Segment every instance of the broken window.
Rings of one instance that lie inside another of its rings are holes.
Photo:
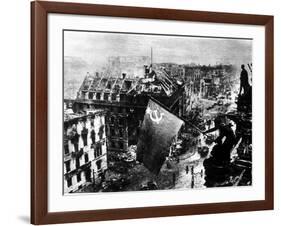
[[[99,156],[103,155],[102,154],[102,146],[100,146],[99,152]]]
[[[123,128],[120,128],[119,131],[119,137],[123,137],[124,136],[123,132]]]
[[[67,185],[68,187],[72,186],[72,178],[68,178],[70,179],[67,179]]]
[[[102,150],[101,145],[102,144],[98,143],[94,152],[94,154],[95,158],[96,158],[102,155]]]
[[[69,172],[71,170],[70,165],[70,161],[71,160],[65,162],[66,169],[66,172]]]
[[[102,139],[103,138],[104,130],[104,125],[101,125],[99,129],[99,133],[97,134],[99,134],[99,138]]]
[[[112,127],[110,129],[110,134],[111,136],[115,136],[115,129],[116,128]]]
[[[109,94],[110,93],[104,93],[104,100],[108,100]]]
[[[65,142],[64,147],[65,154],[68,154],[69,152],[69,150],[68,143],[66,143]]]
[[[76,169],[80,167],[80,160],[78,156],[76,159]]]
[[[95,132],[93,128],[91,131],[91,135],[90,135],[93,145],[95,142]]]
[[[116,100],[116,94],[114,93],[112,94],[111,95],[111,100],[114,101]]]
[[[88,154],[86,152],[84,156],[85,160],[85,162],[86,164],[89,160]]]
[[[120,94],[120,99],[121,103],[122,101],[126,101],[126,95],[124,94]]]
[[[122,140],[120,143],[119,141],[119,145],[120,149],[123,149],[124,147]]]
[[[101,169],[101,161],[103,160],[98,160],[96,163],[98,171],[99,170]]]
[[[81,134],[84,146],[87,146],[87,142],[88,130],[86,127],[83,127],[83,131],[82,129]]]
[[[80,182],[81,180],[81,172],[78,172],[77,177],[77,182]]]
[[[89,99],[93,99],[93,93],[91,92],[89,92],[89,97],[88,95]]]
[[[101,96],[101,94],[100,93],[96,93],[96,99],[99,100],[100,100]]]

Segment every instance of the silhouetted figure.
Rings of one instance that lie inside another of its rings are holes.
[[[243,88],[243,94],[246,94],[247,93],[250,86],[248,79],[248,73],[246,69],[245,70],[245,65],[241,65],[241,69],[242,69],[240,76],[240,87],[239,94],[240,96]]]
[[[219,186],[219,184],[223,184],[227,179],[229,175],[230,171],[230,167],[231,153],[232,149],[234,146],[236,141],[236,137],[232,128],[230,124],[225,124],[221,118],[215,118],[215,127],[204,132],[204,134],[219,130],[219,137],[215,140],[216,144],[212,149],[210,158],[205,159],[203,163],[205,170],[205,186],[210,187]]]
[[[223,164],[228,164],[230,161],[230,157],[231,151],[233,147],[236,142],[236,137],[232,128],[232,124],[225,124],[222,119],[222,118],[219,117],[215,119],[214,124],[215,122],[215,127],[208,130],[203,133],[205,134],[219,130],[219,135],[215,141],[217,144],[213,149],[211,153],[213,157],[214,157],[218,160],[217,161],[222,163]]]
[[[251,111],[252,105],[252,89],[249,83],[248,73],[247,72],[244,65],[241,65],[241,69],[242,69],[240,77],[240,87],[237,104],[237,110],[240,111],[247,112]],[[242,94],[242,90],[243,88],[243,92]]]

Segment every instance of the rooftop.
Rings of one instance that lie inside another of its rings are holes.
[[[125,73],[122,74],[122,77],[115,77],[104,75],[103,76],[87,74],[79,90],[79,94],[91,93],[95,93],[99,92],[113,94],[128,94],[126,95],[147,94],[152,93],[155,95],[159,95],[170,96],[182,85],[180,81],[170,77],[164,70],[160,69],[154,69],[146,73],[143,78],[127,78]],[[76,99],[83,99],[80,95]]]

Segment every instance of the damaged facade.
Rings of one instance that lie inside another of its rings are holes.
[[[64,128],[64,192],[67,193],[77,192],[87,185],[92,184],[99,183],[102,178],[107,167],[107,151],[106,144],[105,121],[105,111],[99,110],[91,111],[81,115],[73,113],[71,109],[68,109],[68,113],[65,113]]]
[[[154,98],[170,109],[170,111],[177,115],[182,115],[183,107],[183,94],[184,88],[181,83],[169,76],[164,70],[154,68],[148,65],[142,65],[142,71],[143,73],[141,78],[134,78],[128,77],[126,73],[119,74],[114,77],[107,75],[100,76],[99,74],[92,75],[87,74],[77,94],[77,97],[73,104],[73,108],[75,112],[80,112],[89,109],[102,109],[106,111],[106,128],[108,155],[109,161],[114,161],[115,153],[126,152],[129,146],[137,144],[138,140],[139,131],[147,105],[150,97]]]

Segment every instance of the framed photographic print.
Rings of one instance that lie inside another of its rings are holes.
[[[44,224],[183,215],[273,209],[273,16],[223,13],[166,9],[36,1],[31,3],[31,166],[31,224]]]

